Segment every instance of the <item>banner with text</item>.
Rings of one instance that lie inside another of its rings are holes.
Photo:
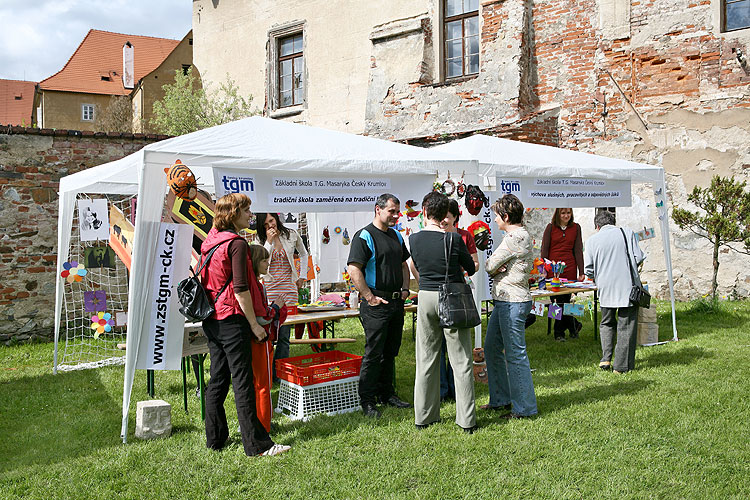
[[[214,167],[213,171],[217,199],[229,193],[239,192],[248,195],[252,201],[252,210],[256,212],[353,212],[372,211],[378,195],[390,192],[399,198],[403,207],[404,203],[411,199],[419,202],[432,188],[433,175],[380,175],[369,173],[348,173],[344,174],[328,173],[261,171],[219,168]]]
[[[584,178],[508,178],[501,176],[497,176],[497,190],[503,194],[515,194],[527,208],[604,207],[618,207],[631,205],[631,185],[629,180],[594,179]]]
[[[185,318],[179,311],[179,303],[177,298],[176,287],[179,282],[188,276],[193,234],[193,227],[185,224],[160,223],[157,252],[151,274],[149,303],[152,304],[147,332],[140,344],[137,369],[180,370]]]

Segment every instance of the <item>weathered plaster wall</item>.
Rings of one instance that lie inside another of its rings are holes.
[[[55,281],[57,254],[58,187],[60,178],[84,169],[121,158],[164,136],[121,135],[86,132],[14,128],[0,132],[0,275],[4,276],[0,290],[0,343],[33,339],[51,339],[54,325]]]
[[[94,131],[96,127],[96,120],[86,121],[82,120],[82,105],[87,104],[103,109],[109,104],[110,95],[103,95],[45,90],[42,94],[41,102],[42,112],[42,121],[40,126],[44,128],[71,129],[84,131]]]

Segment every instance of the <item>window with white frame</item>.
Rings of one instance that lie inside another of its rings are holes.
[[[94,119],[94,105],[88,104],[83,104],[82,107],[82,121],[93,121]]]
[[[724,32],[750,28],[750,0],[722,0],[722,30]]]
[[[445,79],[455,78],[477,74],[479,70],[479,0],[443,0],[444,65]]]
[[[294,21],[269,30],[268,56],[267,101],[271,117],[288,115],[302,112],[306,105],[306,82],[304,21]]]

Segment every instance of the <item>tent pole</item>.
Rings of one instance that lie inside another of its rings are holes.
[[[674,284],[673,280],[670,238],[670,232],[668,219],[669,217],[666,205],[666,183],[664,170],[662,170],[660,186],[662,195],[655,196],[656,202],[660,201],[664,203],[664,215],[661,219],[661,224],[663,245],[670,295],[672,323],[673,335],[672,341],[678,341],[676,324],[675,303]]]

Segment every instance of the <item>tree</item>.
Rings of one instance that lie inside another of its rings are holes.
[[[110,100],[106,108],[102,109],[98,105],[96,106],[95,121],[96,129],[100,131],[109,132],[131,133],[133,129],[133,118],[132,105],[129,96],[124,95],[120,96],[111,96]]]
[[[689,230],[695,234],[710,241],[713,247],[713,265],[712,296],[715,301],[717,297],[717,278],[719,266],[719,251],[722,246],[741,253],[750,254],[750,193],[746,189],[746,182],[739,182],[731,178],[714,176],[709,187],[705,189],[696,185],[687,199],[699,208],[699,212],[692,212],[683,208],[673,208],[672,218],[680,228]],[[744,250],[733,247],[731,243],[744,243]]]
[[[217,90],[211,93],[207,93],[197,77],[192,74],[192,67],[185,73],[176,69],[174,83],[164,85],[165,97],[160,101],[156,101],[153,108],[154,116],[150,122],[156,132],[169,135],[181,135],[257,114],[256,110],[251,107],[252,97],[244,98],[239,93],[239,89],[227,74],[227,81],[219,85]]]

